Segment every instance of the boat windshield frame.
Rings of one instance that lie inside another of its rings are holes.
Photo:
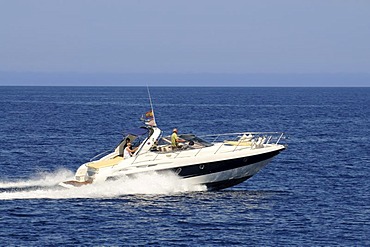
[[[207,141],[199,137],[194,134],[182,134],[178,135],[178,138],[183,141],[179,143],[184,143],[191,147],[198,149],[199,148],[203,148],[213,146],[214,144]],[[158,141],[158,146],[162,146],[171,145],[171,136],[162,136]]]
[[[215,145],[199,137],[194,134],[181,134],[177,136],[179,137],[179,138],[184,140],[188,142],[193,142],[197,144],[202,146],[203,147],[209,147]]]

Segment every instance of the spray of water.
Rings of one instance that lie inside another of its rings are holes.
[[[202,191],[207,190],[205,186],[190,184],[173,173],[150,173],[140,174],[134,177],[123,177],[113,181],[109,181],[99,184],[94,184],[68,189],[57,187],[59,186],[50,187],[51,185],[55,185],[62,181],[64,181],[66,177],[70,177],[70,172],[62,172],[54,173],[54,178],[50,173],[41,179],[31,179],[26,181],[8,182],[0,182],[0,187],[4,191],[0,193],[0,200],[27,199],[57,199],[80,198],[114,198],[131,194],[171,194],[194,191]],[[23,186],[22,190],[13,189],[17,187],[20,188]],[[31,186],[44,186],[40,187],[29,187]],[[3,188],[9,188],[5,190],[5,192]]]
[[[42,172],[38,173],[32,178],[25,180],[18,180],[12,181],[0,180],[0,189],[11,189],[33,187],[49,187],[57,185],[60,182],[73,177],[74,173],[68,170],[64,169],[61,169],[54,172]]]

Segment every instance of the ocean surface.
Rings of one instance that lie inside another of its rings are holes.
[[[370,88],[194,88],[156,87],[150,88],[158,125],[168,135],[175,126],[182,133],[208,134],[248,131],[281,131],[286,133],[288,148],[255,176],[237,186],[216,192],[209,192],[183,184],[176,175],[146,174],[134,179],[119,180],[99,186],[87,186],[79,189],[63,190],[55,186],[71,176],[80,165],[101,152],[112,149],[121,139],[123,131],[141,125],[139,118],[150,109],[147,88],[143,87],[0,87],[0,246],[7,246],[185,246],[370,246]]]

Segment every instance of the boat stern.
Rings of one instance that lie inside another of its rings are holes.
[[[89,184],[93,183],[95,176],[95,171],[91,171],[96,169],[92,168],[89,168],[87,164],[89,164],[88,163],[80,166],[76,172],[73,180],[69,180],[59,183],[59,186],[66,188],[80,187],[80,186]]]

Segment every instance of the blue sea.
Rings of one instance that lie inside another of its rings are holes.
[[[144,245],[163,246],[370,246],[370,88],[250,88],[150,87],[157,123],[167,135],[175,127],[182,133],[209,134],[248,131],[281,131],[286,133],[288,148],[255,176],[239,185],[221,191],[209,192],[183,186],[176,176],[152,174],[97,186],[88,186],[78,189],[62,190],[55,186],[60,182],[71,177],[78,166],[100,153],[113,148],[121,139],[124,131],[141,125],[140,117],[151,108],[146,87],[0,87],[0,246],[140,246]]]

